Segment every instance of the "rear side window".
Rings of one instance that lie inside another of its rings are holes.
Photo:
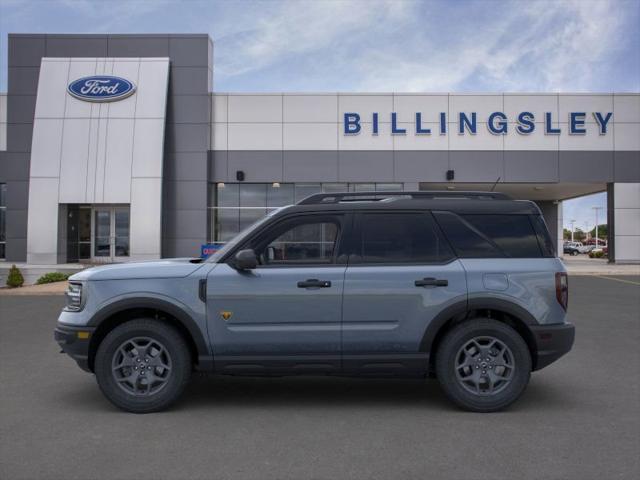
[[[544,257],[555,257],[555,248],[545,223],[541,215],[531,215],[530,219],[533,225],[537,235],[540,248]]]
[[[457,215],[450,212],[434,212],[435,218],[453,247],[458,257],[465,258],[489,258],[504,257],[504,254],[498,249],[496,245],[486,238],[486,236],[466,222]]]
[[[519,258],[538,258],[542,256],[537,234],[528,215],[487,215],[483,214],[463,215],[457,215],[450,212],[439,212],[434,215],[460,258],[494,258],[498,257]]]
[[[444,263],[454,258],[453,252],[437,228],[430,214],[421,212],[414,213],[399,213],[387,214],[379,213],[363,214],[360,218],[360,237],[355,249],[356,257],[356,262],[363,263],[389,264],[402,263]]]
[[[499,249],[508,257],[515,258],[536,258],[541,256],[541,253],[537,237],[528,215],[463,215],[463,218],[496,244]]]

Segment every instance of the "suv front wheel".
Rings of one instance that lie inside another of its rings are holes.
[[[165,409],[177,399],[184,389],[190,378],[192,367],[188,346],[179,332],[167,324],[151,319],[136,319],[117,326],[100,343],[95,360],[95,373],[100,389],[113,404],[126,411],[137,413],[149,413]]]
[[[446,395],[459,406],[467,410],[479,412],[489,412],[501,410],[513,403],[524,391],[529,381],[531,369],[531,358],[528,347],[520,335],[511,327],[495,320],[483,318],[468,320],[456,326],[446,333],[437,351],[436,360],[436,371],[437,377]]]

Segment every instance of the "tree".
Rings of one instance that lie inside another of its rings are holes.
[[[608,225],[606,224],[602,224],[598,225],[598,238],[603,239],[607,238],[608,236]],[[592,238],[596,236],[595,231],[595,227],[589,232]]]
[[[23,276],[14,263],[9,271],[9,273],[6,282],[7,286],[13,288],[22,286],[24,282]]]
[[[574,231],[574,241],[579,242],[581,242],[586,238],[586,234],[578,227],[576,227]]]

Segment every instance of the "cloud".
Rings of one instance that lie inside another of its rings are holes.
[[[616,56],[634,51],[633,39],[626,38],[636,30],[632,23],[638,20],[637,2],[621,2],[565,0],[511,3],[512,8],[484,2],[327,2],[270,4],[266,11],[261,3],[253,11],[255,19],[242,18],[243,30],[217,38],[216,78],[223,84],[241,77],[251,84],[248,76],[272,70],[289,69],[294,76],[322,74],[329,90],[343,89],[347,78],[350,91],[593,91],[595,85],[601,90],[611,82],[606,77]],[[636,91],[640,85],[640,78],[627,78],[624,83]],[[639,61],[629,58],[636,74]],[[322,65],[322,70],[314,68],[314,64]]]

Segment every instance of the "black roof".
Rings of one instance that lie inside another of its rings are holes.
[[[297,212],[327,211],[414,210],[452,211],[456,213],[477,214],[541,214],[537,205],[531,201],[523,200],[514,200],[505,194],[496,192],[448,191],[421,191],[419,192],[361,192],[327,193],[315,194],[305,198],[293,206],[286,208],[286,213]]]

